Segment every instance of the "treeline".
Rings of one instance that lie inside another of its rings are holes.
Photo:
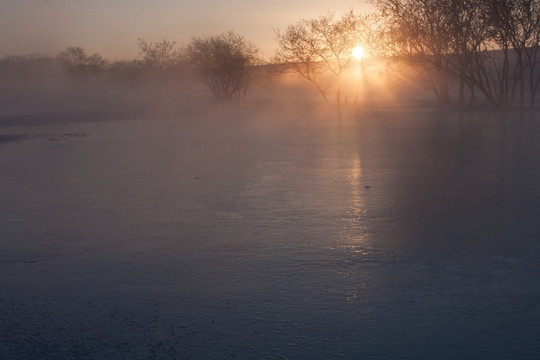
[[[221,99],[243,99],[255,79],[255,75],[262,71],[256,68],[262,64],[258,47],[233,31],[209,37],[194,37],[187,46],[181,47],[173,41],[148,42],[142,39],[137,42],[139,56],[134,60],[110,62],[98,53],[88,54],[85,49],[77,46],[69,47],[55,56],[44,56],[37,54],[18,56],[6,56],[0,60],[0,93],[11,92],[17,96],[34,92],[73,89],[77,91],[91,90],[95,93],[99,92],[103,95],[112,94],[112,89],[126,91],[139,89],[156,97],[174,99],[174,89],[183,88],[193,80],[202,80],[213,95]]]
[[[517,106],[522,107],[534,105],[540,81],[540,75],[538,70],[540,43],[540,1],[529,0],[374,0],[372,2],[378,9],[384,26],[382,35],[388,56],[414,63],[424,71],[439,102],[446,104],[451,101],[450,86],[453,80],[458,83],[459,103],[465,104],[467,93],[471,104],[480,95],[495,107]]]
[[[343,77],[351,67],[357,66],[351,57],[353,47],[360,45],[371,55],[371,61],[363,60],[361,64],[364,77],[371,72],[365,68],[376,63],[384,63],[395,70],[395,76],[402,75],[402,68],[407,67],[410,76],[427,81],[437,100],[442,104],[452,103],[454,93],[460,106],[472,105],[480,100],[489,103],[495,107],[534,107],[540,81],[539,60],[540,50],[540,0],[371,0],[378,12],[371,14],[358,14],[351,10],[338,18],[331,12],[318,18],[304,19],[282,31],[276,31],[278,51],[274,61],[286,64],[314,85],[326,100],[328,91],[321,85],[323,74],[330,74],[334,79],[337,102],[340,102]]]
[[[333,98],[338,102],[344,101],[344,82],[356,82],[354,100],[358,101],[360,78],[367,79],[374,72],[373,68],[384,68],[389,77],[407,75],[414,81],[427,83],[440,104],[458,103],[462,106],[471,106],[479,102],[489,103],[495,107],[534,107],[540,81],[539,61],[540,39],[540,0],[370,0],[377,12],[363,15],[352,10],[340,15],[329,12],[317,18],[306,18],[275,32],[276,54],[268,61],[263,61],[259,47],[234,31],[207,37],[194,37],[186,46],[179,46],[174,41],[148,42],[143,39],[138,39],[139,56],[136,60],[109,62],[99,54],[88,54],[81,47],[70,47],[53,58],[36,55],[20,56],[7,56],[0,61],[0,81],[4,83],[34,80],[41,68],[49,74],[56,72],[69,75],[70,79],[81,79],[132,87],[151,84],[167,95],[177,83],[191,79],[201,80],[215,97],[223,99],[243,99],[253,84],[283,73],[293,73],[308,81],[326,102]],[[367,55],[363,60],[353,57],[353,49],[361,46]]]

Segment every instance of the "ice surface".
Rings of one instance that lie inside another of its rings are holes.
[[[52,121],[41,127],[33,119],[24,126],[1,126],[0,155],[0,358],[177,359],[242,358],[246,359],[419,358],[455,359],[538,358],[540,271],[538,235],[540,231],[540,124],[532,114],[501,114],[480,111],[463,113],[430,109],[366,109],[351,107],[317,106],[311,103],[274,105],[248,102],[236,105],[204,107],[171,117],[136,117],[121,121]]]

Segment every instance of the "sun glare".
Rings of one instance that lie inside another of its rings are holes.
[[[364,58],[365,54],[364,48],[360,46],[356,46],[352,51],[352,54],[355,58],[360,60],[360,59]]]

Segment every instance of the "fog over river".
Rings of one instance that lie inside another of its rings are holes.
[[[40,120],[40,116],[0,118],[0,359],[381,359],[536,359],[540,353],[540,122],[533,113],[460,112],[415,106],[371,109],[300,102],[267,103],[248,101],[239,104],[191,106],[175,115],[90,116],[76,113]]]

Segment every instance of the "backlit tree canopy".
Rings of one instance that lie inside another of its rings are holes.
[[[468,88],[473,100],[476,89],[491,103],[496,106],[518,105],[523,106],[527,95],[533,105],[540,79],[537,69],[540,37],[540,1],[535,0],[374,0],[372,2],[380,11],[385,21],[387,40],[392,55],[418,63],[425,72],[439,101],[443,103],[450,103],[449,81],[456,78],[459,82],[459,95],[463,104],[465,88]]]
[[[239,99],[244,97],[253,79],[253,73],[254,67],[260,63],[258,47],[244,38],[244,37],[229,30],[229,32],[209,37],[194,37],[185,49],[185,55],[195,68],[199,74],[215,96],[219,98],[228,99],[232,98]]]
[[[278,47],[274,61],[286,64],[297,73],[312,83],[326,100],[328,100],[327,90],[322,85],[321,76],[328,71],[335,80],[337,101],[340,102],[341,98],[344,71],[349,67],[353,58],[353,49],[359,45],[368,50],[374,47],[375,42],[371,41],[372,33],[371,28],[373,17],[360,15],[351,10],[340,17],[336,17],[335,13],[331,12],[317,18],[303,19],[296,23],[287,27],[284,31],[276,30],[275,35]]]

